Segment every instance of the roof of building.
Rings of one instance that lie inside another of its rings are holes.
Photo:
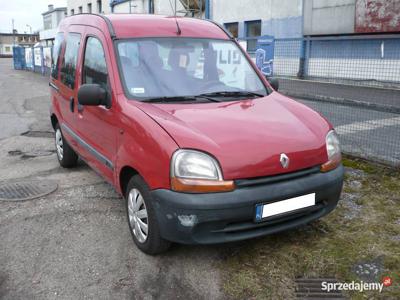
[[[85,14],[78,14],[65,18],[60,24],[60,28],[73,24],[89,24],[103,29],[103,31],[108,30],[113,37],[118,38],[151,37],[170,37],[176,35],[183,37],[212,38],[223,39],[229,39],[230,37],[223,29],[211,21],[192,18],[143,14],[111,14],[107,15]]]
[[[47,11],[41,14],[43,15],[43,16],[54,12],[57,11],[62,11],[66,12],[67,11],[67,7],[57,7],[59,8],[55,8],[51,10]]]
[[[0,35],[3,36],[32,36],[36,37],[34,36],[39,36],[39,33],[31,33],[33,34],[27,33],[1,33],[0,31]]]

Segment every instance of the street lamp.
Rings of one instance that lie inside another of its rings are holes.
[[[30,34],[32,34],[32,27],[28,24],[25,25],[30,28]]]

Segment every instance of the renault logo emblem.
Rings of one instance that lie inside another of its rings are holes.
[[[285,153],[281,153],[280,156],[280,162],[283,168],[285,168],[285,169],[289,167],[289,163],[290,161],[288,157]]]

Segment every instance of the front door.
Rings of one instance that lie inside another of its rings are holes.
[[[117,147],[117,141],[118,129],[116,125],[117,116],[116,112],[117,108],[117,104],[112,89],[112,84],[113,80],[111,66],[111,59],[106,39],[101,31],[93,27],[87,27],[83,45],[82,62],[78,88],[83,84],[98,84],[107,91],[111,101],[111,107],[99,106],[82,106],[77,103],[77,109],[75,115],[77,127],[76,128],[76,134],[84,141],[84,157],[90,165],[99,171],[111,182],[113,182],[114,176],[114,170]]]
[[[61,129],[68,142],[72,144],[74,148],[79,147],[76,140],[68,129],[75,130],[76,124],[74,124],[74,114],[76,110],[77,85],[79,74],[77,69],[80,64],[79,58],[81,58],[83,34],[86,27],[74,25],[68,28],[68,32],[66,32],[64,36],[65,40],[65,44],[64,53],[61,60],[59,80],[57,87],[59,96],[58,97],[59,112],[61,115]]]

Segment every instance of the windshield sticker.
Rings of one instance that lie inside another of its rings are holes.
[[[145,89],[142,87],[135,87],[130,89],[131,93],[136,94],[141,94],[145,93]]]
[[[187,63],[187,56],[185,55],[180,55],[179,63],[179,67],[184,68],[186,67]]]

